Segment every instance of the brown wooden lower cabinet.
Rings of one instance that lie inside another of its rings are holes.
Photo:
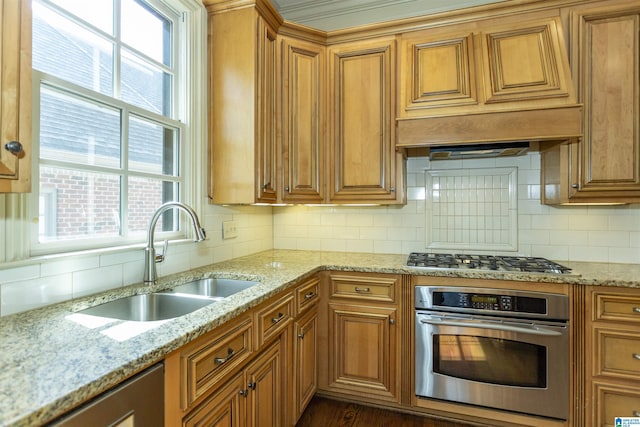
[[[586,410],[587,427],[615,427],[615,417],[640,417],[640,289],[627,288],[599,287],[593,286],[587,292],[587,330],[585,354],[586,358],[585,366],[587,383]]]

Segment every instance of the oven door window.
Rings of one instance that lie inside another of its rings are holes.
[[[447,376],[487,383],[523,387],[546,388],[547,384],[547,353],[545,347],[528,343],[489,337],[457,335],[433,335],[433,368],[434,372]]]

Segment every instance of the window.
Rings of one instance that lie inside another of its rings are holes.
[[[188,201],[194,175],[186,175],[184,166],[197,157],[192,146],[198,131],[189,125],[189,92],[205,92],[188,79],[205,73],[193,71],[194,65],[205,61],[188,61],[189,55],[197,56],[202,25],[192,25],[196,20],[188,18],[186,6],[203,9],[192,0],[33,0],[34,137],[39,141],[37,177],[39,193],[32,198],[34,216],[39,220],[32,239],[35,252],[57,251],[61,248],[83,248],[136,242],[145,238],[148,222],[155,210],[164,202],[177,200]],[[160,220],[157,228],[170,236],[181,236],[177,213],[169,211]]]

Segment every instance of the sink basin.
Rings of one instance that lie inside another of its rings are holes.
[[[193,296],[188,296],[164,293],[152,293],[150,294],[136,295],[122,298],[90,308],[79,311],[78,313],[104,317],[132,321],[153,321],[169,319],[185,315],[210,304],[214,303],[218,299],[210,298],[200,298]]]
[[[213,297],[224,298],[248,288],[259,284],[259,282],[244,280],[220,278],[204,278],[189,282],[174,288],[173,292],[179,294],[185,294],[202,296],[207,297]]]

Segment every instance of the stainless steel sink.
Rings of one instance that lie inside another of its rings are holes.
[[[79,311],[78,313],[130,321],[153,321],[169,319],[185,315],[215,302],[222,298],[203,298],[165,293],[153,293],[149,294],[137,295],[122,298],[103,304]]]
[[[227,297],[243,290],[259,284],[259,282],[245,280],[221,278],[204,278],[189,282],[174,288],[172,292],[179,294],[198,295],[198,296],[222,298]]]

